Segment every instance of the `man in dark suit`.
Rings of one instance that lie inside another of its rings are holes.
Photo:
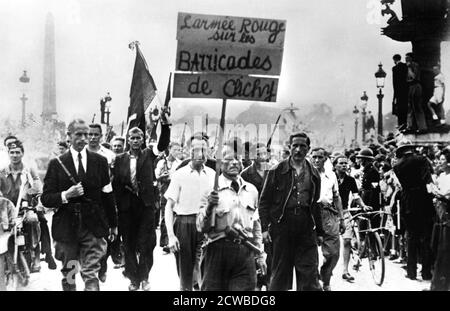
[[[393,60],[396,65],[392,67],[393,79],[393,87],[394,93],[392,107],[392,114],[397,116],[398,122],[398,127],[406,127],[408,108],[408,92],[407,75],[408,69],[406,64],[401,62],[401,57],[398,53],[393,56]]]
[[[85,149],[89,128],[82,119],[75,119],[68,125],[68,132],[71,142],[71,146],[68,152],[50,161],[44,181],[43,193],[41,197],[42,205],[56,209],[52,222],[52,236],[56,243],[55,248],[56,258],[64,263],[61,271],[63,275],[62,284],[63,290],[76,290],[75,277],[78,261],[81,267],[80,271],[87,291],[99,290],[99,282],[97,277],[100,267],[100,260],[106,254],[107,238],[113,240],[117,234],[117,215],[109,176],[107,160],[102,156]]]
[[[113,188],[117,203],[119,224],[124,246],[125,258],[125,268],[124,275],[130,279],[129,291],[137,291],[142,284],[142,289],[146,291],[150,290],[150,285],[148,281],[148,276],[153,264],[153,250],[156,244],[155,219],[155,196],[153,184],[154,180],[154,165],[157,155],[149,148],[142,149],[144,142],[144,133],[139,128],[135,127],[128,131],[130,151],[117,155],[113,171]],[[161,135],[157,146],[159,151],[165,150],[168,146],[170,139],[170,128],[166,117],[164,114],[161,119]]]

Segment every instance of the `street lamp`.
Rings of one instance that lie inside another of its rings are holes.
[[[23,83],[23,89],[22,87],[23,94],[21,98],[20,99],[22,102],[22,127],[25,127],[25,108],[26,102],[28,99],[25,94],[25,92],[27,88],[28,82],[29,84],[30,79],[27,75],[27,71],[25,70],[24,70],[22,75],[19,79],[20,82]]]
[[[355,116],[355,136],[354,141],[356,145],[357,142],[357,135],[358,123],[359,111],[356,105],[354,107],[353,113]]]
[[[109,102],[112,100],[109,91],[106,96],[100,100],[101,119],[101,124],[105,124],[106,123],[108,127],[109,126],[109,122],[110,108],[111,106]],[[105,121],[105,113],[107,118],[106,122]]]
[[[385,81],[386,73],[382,68],[382,64],[380,61],[379,67],[375,75],[377,88],[379,89],[379,93],[377,94],[378,102],[378,134],[379,136],[383,136],[383,124],[382,105],[382,101],[384,96],[382,92],[382,88],[384,87]]]
[[[366,110],[368,103],[368,99],[369,99],[366,93],[366,91],[363,91],[363,96],[361,96],[361,100],[362,118],[362,141],[363,145],[365,141],[366,127]]]

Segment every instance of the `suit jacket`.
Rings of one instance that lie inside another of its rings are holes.
[[[146,207],[154,206],[156,197],[154,192],[153,181],[155,180],[154,175],[154,162],[157,156],[153,152],[151,149],[146,148],[139,153],[136,165],[136,178],[138,186],[138,195],[143,201]],[[130,207],[130,198],[132,186],[131,182],[130,159],[130,151],[117,156],[113,170],[113,181],[112,183],[117,204],[118,210],[121,211],[128,211]]]
[[[157,157],[151,149],[147,148],[141,150],[136,165],[136,176],[138,187],[138,195],[142,200],[146,207],[154,207],[158,195],[158,191],[157,187],[154,187],[153,182],[156,180],[154,170],[156,166],[156,161]],[[118,211],[128,211],[130,207],[130,197],[133,193],[128,189],[132,188],[131,182],[130,161],[130,151],[117,156],[115,162],[113,170],[113,180],[112,184],[117,204]],[[162,123],[160,137],[158,142],[157,149],[162,152],[168,147],[170,140],[170,126]]]
[[[267,231],[269,226],[281,222],[294,185],[293,169],[289,163],[291,156],[270,169],[265,179],[259,202],[259,215],[261,220],[262,232]],[[322,215],[321,208],[317,202],[320,196],[321,181],[319,171],[306,159],[306,164],[310,170],[312,188],[309,211],[311,216],[312,222],[318,236],[323,236],[324,234],[322,223]]]
[[[73,184],[63,169],[60,163],[56,159],[52,159],[49,164],[44,180],[43,192],[41,197],[41,201],[44,206],[51,208],[57,208],[52,221],[52,235],[54,240],[65,242],[73,242],[77,240],[77,226],[79,219],[74,212],[74,206],[81,208],[81,221],[86,227],[90,231],[97,237],[105,237],[109,234],[108,229],[117,226],[117,214],[114,199],[112,193],[103,193],[102,188],[110,183],[108,163],[105,157],[87,150],[87,165],[85,178],[81,181],[84,189],[84,195],[81,197],[69,199],[68,203],[64,204],[62,202],[61,192],[70,188]],[[70,152],[67,152],[60,156],[61,161],[76,180],[77,176],[73,160]]]

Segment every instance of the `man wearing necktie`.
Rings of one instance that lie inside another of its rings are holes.
[[[77,262],[79,262],[81,275],[87,291],[99,290],[99,281],[97,276],[100,268],[100,259],[105,255],[107,244],[105,238],[112,240],[117,236],[117,215],[110,180],[107,159],[96,153],[86,150],[88,127],[82,119],[75,119],[68,125],[68,132],[71,142],[71,146],[68,152],[50,161],[44,181],[44,186],[41,201],[44,206],[56,209],[52,222],[52,236],[56,243],[55,250],[57,259],[62,261],[63,267],[61,271],[63,275],[62,284],[63,290],[76,291],[75,276],[77,269]]]
[[[130,279],[129,291],[137,291],[141,286],[144,291],[150,290],[150,284],[148,280],[149,274],[153,264],[153,250],[156,245],[155,216],[155,202],[156,198],[153,187],[155,162],[157,156],[152,149],[141,147],[145,145],[144,134],[137,126],[128,130],[128,138],[130,146],[130,150],[117,156],[114,164],[112,185],[117,202],[119,225],[124,247],[125,259],[125,266],[124,275]],[[168,147],[170,139],[170,125],[165,114],[161,115],[161,132],[157,148],[161,152]]]

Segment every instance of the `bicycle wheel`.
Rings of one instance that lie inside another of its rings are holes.
[[[377,232],[370,232],[366,235],[365,242],[367,250],[367,256],[369,263],[369,267],[371,271],[373,279],[376,285],[380,286],[383,284],[385,273],[385,269],[384,252],[380,237]]]

